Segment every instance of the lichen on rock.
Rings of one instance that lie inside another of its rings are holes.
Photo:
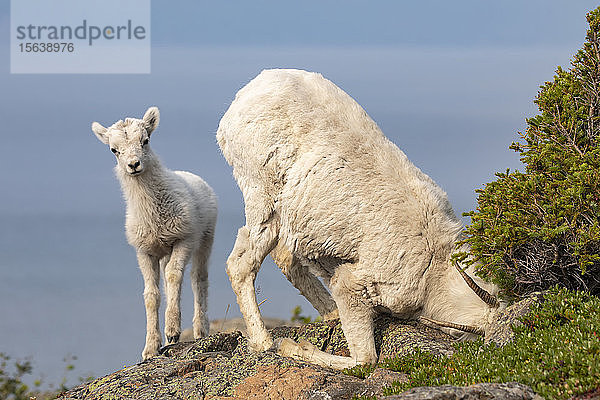
[[[253,353],[248,348],[248,340],[239,332],[214,334],[199,340],[179,343],[166,347],[160,355],[148,360],[79,386],[63,394],[62,399],[214,399],[349,399],[356,395],[369,396],[381,396],[384,388],[393,382],[406,379],[406,375],[377,368],[364,379],[347,375],[342,372],[309,364],[298,360],[282,357],[272,351]],[[400,320],[387,316],[381,316],[375,320],[375,341],[380,361],[407,355],[417,349],[436,355],[449,356],[453,354],[455,341],[451,336],[415,321]],[[294,340],[305,339],[324,351],[337,355],[348,356],[349,351],[338,319],[296,326],[281,326],[269,330],[274,339],[287,337]],[[488,339],[500,344],[510,340],[510,325],[527,312],[532,304],[540,300],[542,296],[534,296],[508,308],[500,314],[498,328]],[[487,385],[464,393],[486,393]],[[494,388],[494,392],[501,393],[504,387]]]

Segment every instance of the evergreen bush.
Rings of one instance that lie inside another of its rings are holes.
[[[589,26],[585,43],[572,60],[570,70],[558,68],[553,80],[544,84],[535,101],[540,111],[539,115],[527,120],[527,129],[521,135],[522,141],[514,143],[509,147],[517,152],[525,166],[525,172],[511,171],[496,174],[497,179],[478,191],[478,209],[464,215],[471,217],[471,224],[467,227],[465,242],[471,246],[470,256],[461,252],[455,258],[467,263],[478,263],[478,274],[498,284],[506,296],[517,296],[559,285],[571,289],[584,290],[600,295],[600,7],[587,14]]]

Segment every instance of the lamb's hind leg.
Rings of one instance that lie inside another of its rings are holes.
[[[330,282],[333,298],[337,304],[342,328],[350,350],[350,357],[345,357],[333,355],[321,351],[307,341],[302,341],[298,344],[287,338],[282,340],[278,345],[278,353],[282,355],[297,358],[322,366],[338,369],[350,368],[359,364],[370,364],[378,362],[374,341],[373,330],[373,309],[371,303],[347,285],[355,286],[354,278],[345,265],[338,267]]]
[[[275,262],[289,281],[311,304],[319,313],[326,320],[338,318],[338,314],[335,302],[318,278],[308,271],[308,268],[300,263],[298,259],[292,255],[286,247],[280,242],[270,253]]]
[[[241,311],[245,321],[249,337],[249,346],[255,351],[263,351],[269,349],[273,342],[262,321],[255,294],[254,281],[262,262],[276,244],[277,238],[276,228],[273,224],[263,223],[251,230],[245,226],[239,229],[234,247],[227,261],[227,271]]]
[[[142,252],[138,251],[137,256],[139,267],[142,273],[144,281],[144,301],[146,312],[146,337],[145,346],[141,357],[145,360],[157,354],[161,344],[161,338],[159,324],[160,291],[159,287],[160,271],[158,258]]]
[[[166,292],[167,304],[165,314],[165,335],[169,344],[178,343],[181,330],[181,318],[180,305],[181,289],[184,269],[190,258],[194,246],[186,240],[175,243],[169,260],[165,267],[164,277],[166,284]]]
[[[194,253],[192,259],[191,278],[194,301],[193,334],[195,339],[207,336],[209,332],[209,323],[207,313],[208,281],[208,263],[213,241],[213,235],[207,233],[203,239],[199,248]]]

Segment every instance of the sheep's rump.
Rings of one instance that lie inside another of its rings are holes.
[[[404,153],[386,138],[376,124],[350,96],[319,74],[296,70],[266,70],[241,89],[220,122],[217,134],[218,142],[243,193],[246,205],[247,226],[267,222],[276,213],[280,223],[280,236],[295,254],[310,259],[330,257],[352,261],[357,259],[366,245],[370,253],[387,252],[390,243],[407,244],[393,252],[409,251],[415,255],[434,250],[441,231],[451,234],[452,238],[444,238],[442,246],[455,239],[460,226],[443,191],[408,160]]]

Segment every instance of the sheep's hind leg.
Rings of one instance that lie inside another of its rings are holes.
[[[273,342],[262,321],[256,298],[254,284],[257,273],[265,257],[275,246],[277,239],[277,232],[274,224],[264,223],[251,230],[245,226],[239,229],[234,247],[227,261],[227,273],[229,277],[247,327],[250,348],[255,351],[264,351],[270,348]]]
[[[213,241],[212,233],[206,235],[203,239],[199,248],[194,253],[192,257],[191,279],[194,298],[193,337],[196,339],[207,336],[209,332],[209,323],[207,313],[208,281],[208,263]]]
[[[145,346],[141,356],[145,360],[157,354],[161,345],[161,338],[159,324],[160,290],[159,287],[160,274],[159,261],[156,257],[138,251],[137,256],[139,267],[142,273],[144,281],[144,301],[146,312],[146,337]]]
[[[377,356],[374,342],[373,329],[373,311],[371,303],[353,290],[348,288],[348,283],[353,283],[346,280],[354,278],[345,265],[341,265],[330,281],[330,286],[333,298],[337,304],[343,332],[348,344],[351,357],[338,356],[326,353],[318,349],[307,341],[300,341],[299,345],[289,338],[282,339],[277,345],[279,354],[285,356],[301,359],[317,365],[339,369],[350,368],[359,364],[372,364],[377,362]]]
[[[193,247],[188,241],[177,242],[173,247],[169,261],[165,267],[164,277],[166,286],[166,294],[167,304],[165,314],[165,334],[168,344],[178,343],[181,330],[181,318],[180,305],[181,289],[184,269],[190,258]]]
[[[281,269],[283,273],[292,284],[311,304],[325,320],[335,319],[339,317],[334,300],[318,278],[308,271],[307,267],[301,264],[297,258],[293,256],[283,244],[279,243],[270,253],[277,266]]]

